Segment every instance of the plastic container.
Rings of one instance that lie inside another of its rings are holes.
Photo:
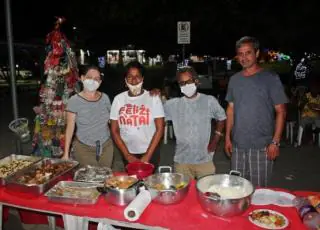
[[[320,229],[320,213],[317,212],[317,211],[311,204],[308,200],[307,198],[302,197],[298,197],[294,200],[294,204],[297,209],[299,215],[304,224],[307,228],[309,230],[316,230]]]
[[[31,136],[30,131],[28,125],[28,119],[24,118],[19,118],[17,119],[12,121],[9,125],[9,129],[15,133],[20,139],[23,142],[21,143],[26,143],[30,141],[31,140]]]
[[[127,164],[126,168],[128,175],[133,175],[137,176],[138,179],[142,179],[147,177],[153,174],[154,170],[154,165],[149,163],[139,162],[135,162]]]

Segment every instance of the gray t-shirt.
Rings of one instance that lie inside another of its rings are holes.
[[[225,111],[224,110],[213,96],[198,93],[197,97],[193,99],[189,99],[185,97],[171,99],[165,102],[164,109],[167,120],[172,120],[176,139],[176,146],[174,160],[175,163],[195,164],[204,163],[210,161],[211,157],[208,153],[207,148],[210,140],[211,128],[211,120],[214,119],[221,121],[226,119]]]
[[[274,132],[275,120],[275,105],[287,103],[288,101],[281,82],[277,74],[267,70],[263,70],[250,77],[244,77],[241,71],[232,76],[229,84],[226,99],[229,102],[233,102],[234,106],[234,125],[232,131],[232,136],[234,147],[246,149],[255,148],[263,148],[270,143],[271,143]]]
[[[69,99],[66,111],[68,111],[76,114],[76,125],[77,129],[76,131],[76,135],[79,141],[89,146],[96,146],[96,141],[100,141],[101,144],[105,143],[110,137],[110,133],[108,125],[110,114],[111,104],[109,98],[106,94],[102,93],[101,97],[96,101],[89,101],[77,94],[73,96]]]

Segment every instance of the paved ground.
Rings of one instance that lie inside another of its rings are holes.
[[[275,164],[273,178],[271,182],[271,187],[279,187],[294,190],[307,190],[320,191],[320,179],[319,181],[320,169],[319,165],[320,159],[320,148],[316,146],[306,145],[300,148],[296,148],[284,144],[281,150],[281,154]],[[14,135],[8,130],[7,126],[12,118],[11,112],[12,110],[10,96],[0,98],[0,106],[1,110],[0,115],[0,158],[16,152]],[[19,95],[19,105],[21,117],[27,117],[32,121],[34,117],[32,110],[33,105],[36,100],[35,93],[20,92]],[[47,226],[23,225],[20,224],[19,219],[15,211],[12,211],[9,220],[5,225],[5,229],[24,230],[22,229],[33,230],[37,230],[48,229]],[[215,157],[215,162],[217,169],[217,173],[225,173],[229,171],[230,167],[230,160],[226,157],[222,151],[222,143]],[[174,142],[172,139],[168,144],[162,145],[161,152],[161,165],[172,165],[174,149]],[[113,165],[114,170],[123,170],[123,166],[118,151],[115,154],[114,167]],[[31,149],[30,143],[22,146],[24,155],[30,153]]]

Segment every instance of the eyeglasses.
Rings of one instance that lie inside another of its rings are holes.
[[[177,83],[181,86],[184,86],[185,85],[194,83],[194,81],[192,78],[186,81],[180,81]]]

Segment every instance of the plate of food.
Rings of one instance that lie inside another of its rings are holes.
[[[289,220],[282,214],[278,212],[272,210],[266,209],[258,209],[251,212],[248,217],[250,222],[259,227],[266,229],[285,229],[289,224]]]

